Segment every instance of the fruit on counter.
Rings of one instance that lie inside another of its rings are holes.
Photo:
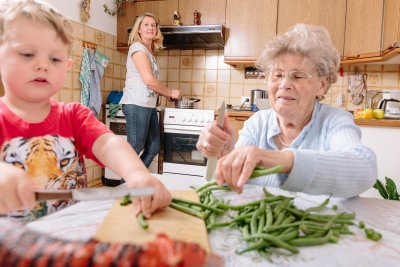
[[[373,117],[376,119],[383,119],[384,117],[384,113],[383,109],[374,109],[373,112]]]
[[[361,113],[361,118],[366,119],[371,119],[375,116],[374,115],[373,109],[369,108],[364,109]]]
[[[353,111],[354,119],[373,119],[371,118],[379,119],[383,119],[384,117],[384,111],[381,109],[375,109],[368,108],[364,109],[356,109]]]
[[[355,109],[353,113],[355,119],[360,119],[362,118],[362,114],[361,116],[363,109]]]

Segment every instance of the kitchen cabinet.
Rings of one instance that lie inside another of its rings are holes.
[[[225,9],[227,0],[213,0],[211,4],[209,0],[179,0],[179,5],[178,10],[181,17],[181,22],[185,25],[193,25],[193,20],[194,16],[193,13],[196,9],[201,15],[201,24],[205,25],[210,24],[225,24]]]
[[[353,58],[359,58],[379,56],[382,48],[381,46],[383,15],[384,0],[359,0],[355,1],[347,1],[346,24],[344,50],[344,59]]]
[[[317,25],[326,27],[331,36],[333,44],[341,56],[343,55],[345,28],[346,0],[280,0],[278,6],[278,11],[277,34],[285,32],[290,28],[297,23],[301,23]]]
[[[384,0],[384,7],[383,28],[384,26],[382,41],[383,45],[383,49],[386,49],[392,45],[400,40],[400,0]]]
[[[224,50],[224,61],[227,63],[234,63],[238,62],[245,63],[253,63],[260,55],[267,41],[268,40],[276,35],[277,12],[278,0],[254,0],[250,1],[236,0],[227,0],[226,7],[226,42]]]
[[[156,1],[143,1],[139,2],[127,3],[125,7],[125,15],[118,15],[117,20],[117,49],[124,52],[128,51],[128,36],[127,29],[133,26],[136,16],[137,16],[145,12],[149,12],[155,15],[159,20],[161,25],[171,25],[172,23],[174,10],[178,10],[178,0],[160,0]]]

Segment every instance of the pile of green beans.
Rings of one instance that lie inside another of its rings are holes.
[[[333,205],[328,215],[320,213],[327,210],[329,198],[319,205],[304,210],[296,208],[293,202],[293,198],[280,195],[273,195],[264,188],[264,198],[242,205],[231,205],[223,200],[215,197],[212,192],[219,191],[232,191],[228,186],[219,186],[214,180],[195,189],[199,197],[200,203],[177,198],[173,198],[170,207],[174,208],[205,220],[208,232],[223,227],[230,227],[240,229],[242,237],[247,243],[247,247],[237,251],[238,255],[251,251],[256,251],[263,257],[272,262],[271,255],[274,249],[279,248],[284,249],[293,254],[299,253],[299,247],[320,245],[328,243],[337,243],[341,235],[349,235],[353,234],[349,229],[349,225],[355,225],[355,213],[337,212],[337,206]],[[281,172],[281,165],[266,169],[257,166],[251,175],[251,179],[261,176]],[[371,229],[365,229],[366,237],[377,242],[381,238],[381,234]],[[364,223],[360,222],[359,228],[364,228]]]
[[[338,212],[333,208],[329,215],[319,213],[326,209],[329,202],[329,198],[318,206],[302,210],[295,207],[292,198],[280,195],[273,195],[264,188],[264,198],[242,205],[231,205],[224,201],[213,196],[212,192],[217,191],[230,191],[229,187],[223,186],[219,186],[214,182],[210,182],[196,189],[201,203],[189,201],[183,199],[173,198],[171,207],[175,208],[205,220],[208,232],[223,227],[233,227],[238,229],[242,232],[242,237],[247,243],[247,247],[237,251],[238,255],[251,251],[256,251],[263,257],[270,261],[273,250],[277,248],[285,249],[293,254],[299,253],[299,247],[306,246],[314,246],[329,243],[336,243],[341,235],[346,235],[353,234],[349,229],[349,225],[354,225],[355,213]],[[229,216],[224,216],[228,212]]]

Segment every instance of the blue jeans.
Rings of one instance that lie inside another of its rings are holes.
[[[154,157],[159,153],[160,149],[160,132],[159,125],[156,108],[151,108],[143,107],[131,104],[123,104],[122,109],[123,113],[126,118],[127,134],[127,139],[128,143],[132,146],[138,155],[143,149],[143,153],[139,156],[147,168],[149,167]]]

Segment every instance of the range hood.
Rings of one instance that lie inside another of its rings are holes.
[[[225,28],[223,25],[192,25],[190,26],[160,26],[160,29],[163,35],[164,39],[163,45],[169,49],[194,49],[198,48],[213,49],[224,48]]]

